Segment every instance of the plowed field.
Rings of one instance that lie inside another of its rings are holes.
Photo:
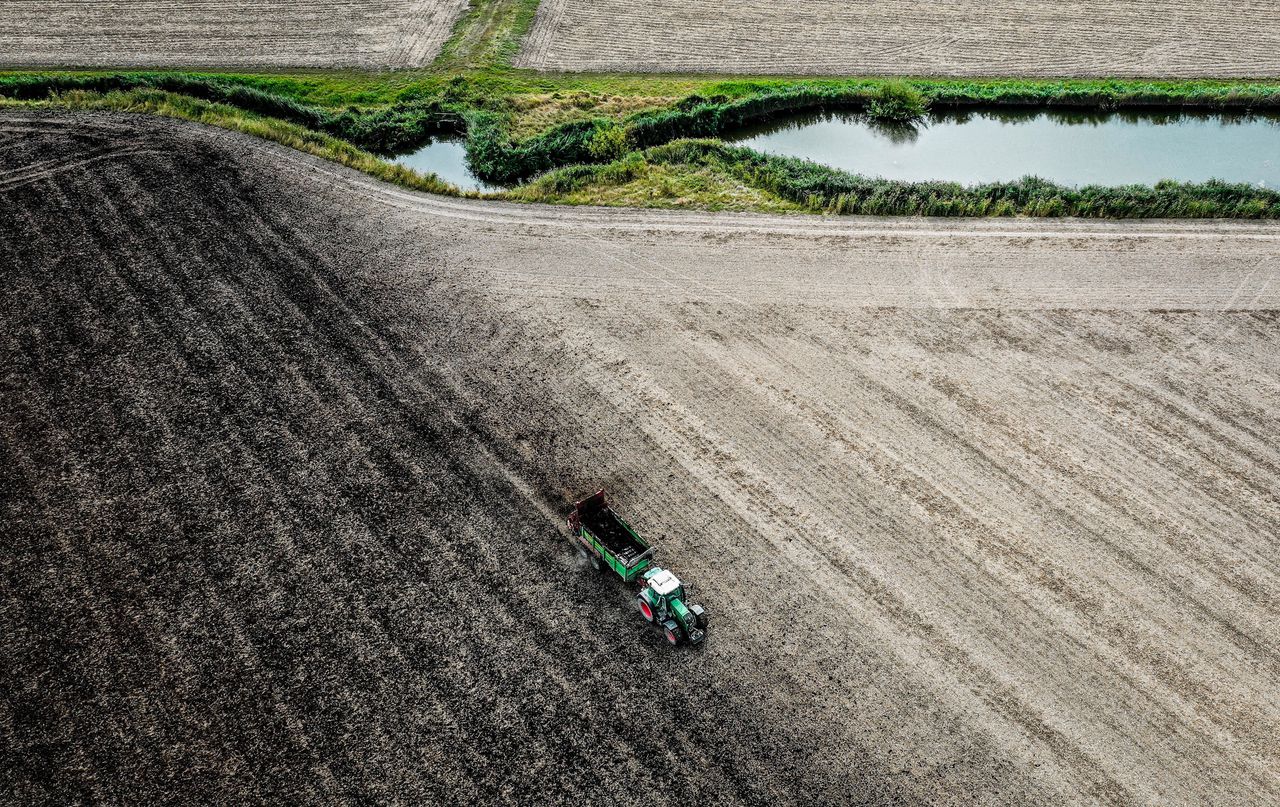
[[[4,531],[0,724],[8,785],[20,800],[403,799],[665,802],[1264,804],[1280,799],[1280,597],[1280,439],[1279,228],[1273,225],[823,219],[559,209],[449,200],[408,193],[274,146],[188,125],[133,118],[8,116],[0,127],[0,215],[4,219],[0,423]],[[629,592],[578,565],[558,526],[566,501],[603,483],[714,614],[706,647],[672,653],[629,610]]]
[[[176,3],[157,0],[63,0],[53,3],[24,0],[0,0],[0,67],[144,66],[406,68],[429,64],[447,38],[453,23],[467,6],[466,0],[322,0],[310,2],[191,0]]]
[[[1205,3],[1188,0],[1134,0],[1118,3],[1101,0],[962,0],[940,3],[875,0],[854,3],[831,0],[660,0],[639,4],[625,0],[543,0],[517,65],[551,71],[618,71],[777,74],[1011,76],[1263,77],[1280,75],[1280,33],[1273,4],[1251,0]]]

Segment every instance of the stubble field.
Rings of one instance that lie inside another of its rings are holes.
[[[116,117],[7,117],[0,202],[21,237],[5,241],[3,440],[8,541],[0,618],[11,645],[0,664],[11,792],[36,795],[370,797],[725,802],[1260,804],[1280,799],[1279,566],[1272,547],[1280,525],[1276,225],[823,219],[550,208],[441,199],[404,191],[265,143],[176,123]],[[700,651],[668,652],[629,610],[629,592],[578,567],[558,525],[567,501],[603,483],[714,614],[710,640]]]
[[[1241,0],[1208,4],[1183,0],[1029,2],[1013,0],[922,3],[889,0],[853,3],[830,0],[658,0],[640,5],[626,0],[543,0],[516,65],[547,71],[707,72],[724,74],[1018,76],[1081,77],[1110,76],[1163,77],[1272,77],[1280,75],[1280,29],[1274,23],[1275,7],[1270,3]]]
[[[134,0],[63,0],[57,3],[0,0],[0,67],[251,67],[398,68],[421,67],[430,63],[448,37],[451,27],[468,5],[466,0],[320,0],[303,4],[273,0],[247,2]]]

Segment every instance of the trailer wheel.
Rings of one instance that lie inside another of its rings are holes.
[[[674,629],[670,627],[665,627],[664,630],[665,637],[668,643],[673,646],[678,645],[680,640],[678,632]]]
[[[656,619],[652,608],[648,602],[642,597],[637,597],[638,608],[646,620],[652,623]]]
[[[594,554],[590,554],[588,557],[590,564],[595,571],[601,571],[602,565],[600,558]]]

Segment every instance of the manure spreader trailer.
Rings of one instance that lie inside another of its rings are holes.
[[[653,564],[654,548],[608,505],[602,490],[576,504],[567,521],[579,552],[598,570],[609,569],[627,582],[641,581],[642,585],[636,599],[638,610],[647,621],[661,628],[669,644],[676,645],[683,643],[698,644],[705,640],[708,616],[700,605],[688,601],[688,588],[673,573]]]

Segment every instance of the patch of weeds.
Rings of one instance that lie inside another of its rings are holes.
[[[606,124],[597,127],[588,144],[588,149],[591,155],[595,160],[603,162],[615,160],[621,157],[631,149],[631,145],[626,128],[620,125]]]
[[[870,94],[864,110],[868,118],[874,121],[902,124],[913,123],[922,119],[927,109],[928,103],[922,92],[905,83],[896,82],[885,84]]]
[[[734,177],[718,166],[669,163],[649,163],[641,153],[634,152],[611,164],[596,166],[577,166],[552,172],[512,192],[509,197],[519,200],[563,204],[584,204],[656,208],[679,208],[724,211],[803,212],[804,208]]]

